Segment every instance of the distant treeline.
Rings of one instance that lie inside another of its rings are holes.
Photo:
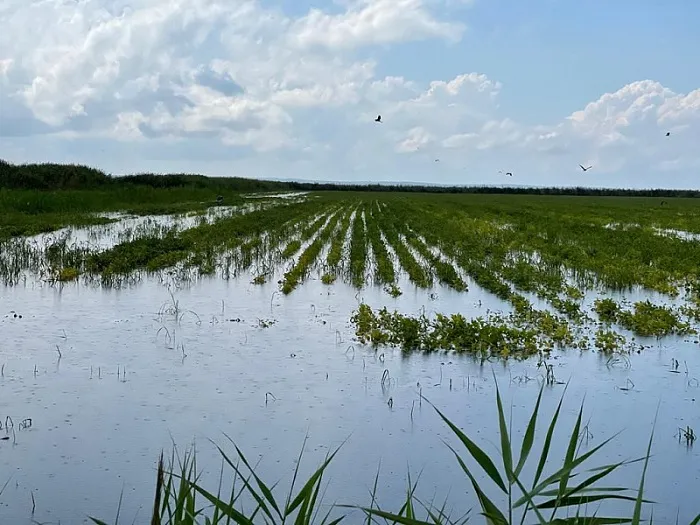
[[[82,165],[49,163],[16,165],[0,159],[0,188],[16,189],[56,190],[73,189],[97,189],[117,186],[132,185],[148,186],[155,188],[205,188],[238,191],[269,191],[291,189],[288,183],[235,177],[220,178],[186,174],[139,174],[123,176],[115,176],[109,175],[100,170]]]
[[[489,186],[445,186],[398,184],[375,184],[323,183],[261,180],[238,177],[211,177],[189,174],[140,174],[121,176],[109,175],[100,170],[81,165],[48,163],[16,165],[0,159],[0,188],[13,189],[57,190],[68,189],[95,189],[126,185],[138,185],[156,188],[208,188],[214,190],[245,191],[347,191],[445,193],[498,194],[600,196],[675,197],[695,198],[700,197],[700,190],[588,188],[584,187],[511,187]]]
[[[528,187],[484,186],[439,186],[425,185],[353,184],[347,184],[290,182],[286,185],[293,190],[318,191],[361,191],[433,193],[494,194],[549,195],[592,196],[664,197],[695,198],[700,197],[700,190],[650,189],[597,188],[583,187]]]

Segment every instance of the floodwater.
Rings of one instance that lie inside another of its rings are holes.
[[[375,475],[380,464],[379,503],[386,510],[398,510],[406,493],[407,472],[419,479],[417,495],[440,506],[446,495],[459,515],[476,506],[473,490],[443,441],[460,446],[426,401],[420,402],[419,391],[497,459],[498,442],[494,374],[507,405],[511,403],[516,451],[544,376],[536,360],[478,363],[467,357],[441,354],[404,356],[399,350],[375,350],[355,343],[349,317],[362,299],[374,308],[386,305],[406,313],[459,312],[472,316],[507,307],[472,283],[466,295],[442,287],[419,292],[403,279],[399,284],[404,293],[395,299],[371,285],[358,293],[341,282],[325,287],[314,274],[288,297],[276,292],[276,281],[260,286],[250,284],[250,274],[231,281],[211,277],[180,285],[153,278],[119,290],[107,290],[77,282],[58,287],[35,281],[0,289],[0,419],[3,425],[0,444],[0,488],[9,480],[0,498],[0,523],[87,523],[90,515],[113,523],[122,490],[121,523],[149,523],[155,480],[155,466],[160,450],[185,449],[194,439],[205,482],[215,491],[221,459],[210,440],[235,453],[224,433],[237,443],[267,481],[286,489],[304,439],[308,436],[300,474],[310,474],[329,451],[343,444],[329,471],[326,503],[368,505]],[[540,435],[569,381],[552,455],[562,457],[580,404],[585,400],[584,419],[588,426],[583,451],[622,431],[589,463],[589,468],[643,456],[658,411],[647,483],[647,497],[660,503],[654,506],[654,522],[687,524],[700,510],[700,443],[691,448],[677,438],[679,427],[700,429],[700,348],[690,340],[667,339],[625,360],[613,362],[595,352],[559,352],[549,360],[559,383],[544,389]],[[638,486],[641,463],[625,467],[608,485]],[[502,501],[492,484],[486,484],[494,501]],[[536,441],[531,462],[534,466],[542,440]],[[681,363],[673,374],[671,358]],[[356,511],[347,522],[361,521]],[[391,380],[382,384],[385,369]]]
[[[210,224],[217,220],[266,208],[276,204],[260,202],[255,204],[247,204],[236,206],[212,206],[200,213],[195,212],[172,214],[137,216],[128,215],[121,213],[105,213],[97,215],[116,221],[102,225],[94,225],[83,228],[67,227],[51,232],[34,235],[26,238],[27,242],[36,246],[46,246],[59,240],[65,241],[68,246],[103,250],[113,247],[116,243],[126,242],[142,236],[168,232],[178,232],[204,224]]]

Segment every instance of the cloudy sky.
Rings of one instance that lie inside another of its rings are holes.
[[[641,187],[700,187],[700,69],[698,65],[700,2],[681,0],[316,0],[0,0],[0,157],[16,162],[49,161],[86,163],[116,174],[147,171],[326,180],[413,181],[454,184],[539,184]],[[584,174],[578,163],[595,166]],[[382,124],[373,120],[381,112]]]

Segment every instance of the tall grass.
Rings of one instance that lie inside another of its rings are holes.
[[[201,484],[194,452],[188,452],[176,463],[173,455],[168,469],[164,468],[162,455],[158,466],[152,525],[239,524],[336,524],[342,522],[360,523],[358,513],[362,513],[365,524],[444,525],[476,521],[491,525],[522,525],[526,523],[548,524],[597,525],[625,523],[641,525],[645,507],[652,504],[645,497],[645,482],[653,439],[652,432],[644,455],[639,458],[591,467],[591,461],[617,434],[583,453],[579,447],[584,429],[582,425],[583,404],[571,429],[564,429],[566,450],[562,458],[556,458],[551,446],[562,438],[560,419],[564,395],[560,399],[553,414],[549,416],[543,439],[539,438],[538,423],[542,418],[541,402],[543,390],[539,392],[517,454],[514,449],[513,440],[499,388],[496,385],[496,413],[499,427],[500,459],[492,457],[441,411],[432,405],[440,419],[452,431],[453,443],[446,443],[454,456],[454,468],[464,473],[466,483],[478,502],[478,517],[470,513],[454,518],[446,511],[447,499],[441,506],[422,500],[417,494],[417,485],[409,476],[405,500],[392,512],[377,505],[378,473],[375,479],[369,506],[324,505],[321,490],[323,477],[340,448],[334,449],[303,484],[298,481],[304,447],[300,453],[289,490],[279,497],[277,484],[270,485],[261,479],[242,451],[233,443],[235,456],[216,446],[230,475],[230,490],[226,496],[222,495],[223,466],[218,487],[214,492]],[[615,472],[636,463],[644,464],[637,488],[610,485],[605,482]],[[615,516],[601,516],[599,505],[611,501],[629,504],[628,512]],[[689,523],[695,525],[700,524],[700,514]],[[108,525],[103,521],[91,518],[97,525]],[[525,470],[533,472],[530,479],[525,479]]]

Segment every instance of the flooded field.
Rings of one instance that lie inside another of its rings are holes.
[[[332,503],[370,506],[378,468],[377,503],[384,510],[398,512],[406,498],[409,475],[418,501],[449,510],[455,522],[471,510],[471,522],[483,522],[474,488],[446,444],[465,450],[430,402],[467,434],[502,468],[496,381],[502,397],[516,459],[540,390],[542,398],[533,455],[521,472],[530,485],[550,418],[566,391],[545,474],[560,468],[582,402],[584,406],[578,448],[580,455],[615,437],[591,458],[571,486],[591,476],[590,468],[644,457],[653,430],[654,438],[644,491],[655,522],[687,524],[700,512],[696,496],[700,483],[700,450],[692,437],[700,430],[700,359],[697,272],[700,248],[692,234],[700,211],[688,204],[652,216],[645,202],[632,207],[623,198],[603,207],[539,202],[476,197],[284,194],[193,215],[134,217],[111,216],[113,223],[0,241],[0,437],[0,523],[90,523],[89,516],[120,523],[151,523],[158,454],[195,444],[202,485],[216,493],[222,460],[214,442],[236,458],[234,440],[265,482],[287,491],[304,439],[308,439],[298,477],[305,481],[331,451],[342,445],[323,477],[324,504],[318,523]],[[585,515],[630,515],[634,500],[590,500],[580,506]],[[638,488],[643,461],[615,469],[601,486]],[[468,463],[497,506],[507,505],[507,498],[472,460]],[[332,516],[347,515],[345,523],[362,523],[362,511],[335,507]],[[636,225],[611,229],[610,223]]]

